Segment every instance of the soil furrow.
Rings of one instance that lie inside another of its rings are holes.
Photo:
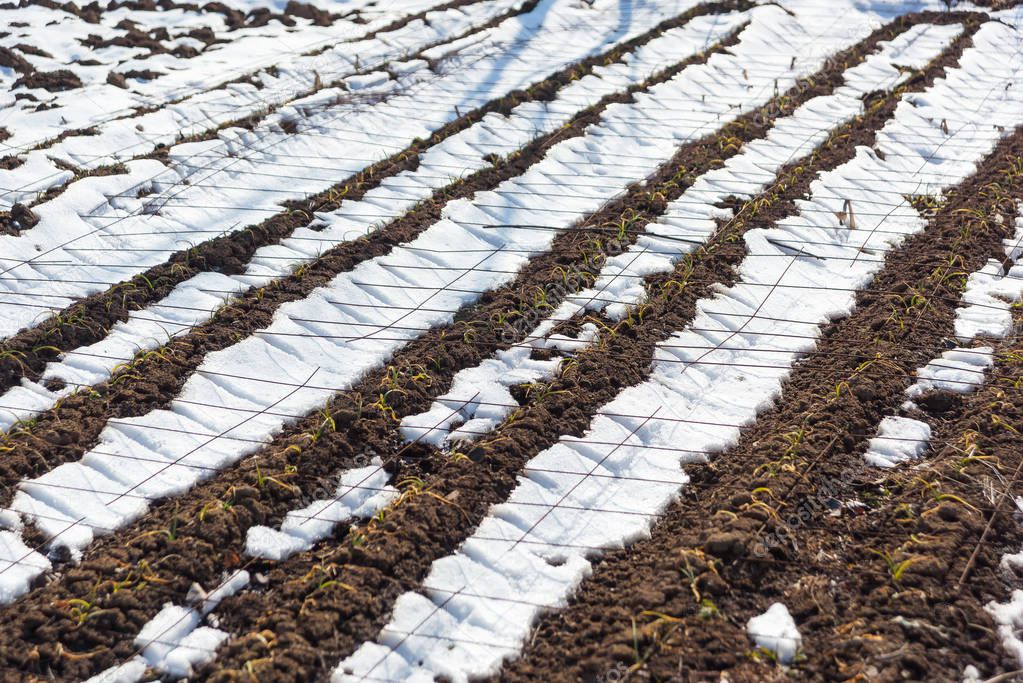
[[[969,273],[997,254],[1023,189],[1019,173],[1023,134],[1020,130],[1000,144],[974,176],[952,191],[925,231],[890,253],[869,291],[858,295],[856,313],[827,328],[816,353],[796,366],[777,405],[743,433],[739,444],[706,464],[686,468],[693,481],[654,528],[652,538],[603,556],[568,608],[542,620],[523,658],[511,665],[502,678],[527,681],[555,661],[563,662],[567,676],[590,680],[610,674],[654,679],[691,678],[730,668],[730,681],[781,679],[786,675],[747,638],[745,623],[778,599],[788,605],[803,635],[804,658],[796,664],[799,674],[813,680],[957,680],[967,662],[993,674],[1001,669],[1000,646],[982,606],[1004,589],[996,571],[1002,548],[1018,549],[1023,535],[1006,513],[996,518],[997,542],[984,547],[962,592],[954,588],[991,507],[981,483],[991,472],[978,460],[964,460],[973,430],[1001,448],[996,468],[1008,477],[1021,459],[1004,448],[1012,436],[990,419],[991,392],[1000,393],[1006,417],[1019,416],[1018,392],[1007,391],[1019,371],[1018,358],[1006,356],[995,372],[1005,376],[939,417],[934,441],[939,450],[924,470],[909,467],[888,471],[866,466],[861,457],[881,418],[897,411],[912,372],[945,349],[953,330],[954,304]],[[925,301],[906,309],[914,292]],[[897,312],[904,311],[904,325],[892,322]]]
[[[195,512],[179,515],[194,520],[210,500],[220,500],[226,487],[232,488],[229,496],[239,504],[225,507],[236,510],[229,524],[215,512],[207,517],[212,524],[187,532],[172,540],[183,553],[173,552],[172,564],[190,567],[184,576],[161,560],[155,566],[143,558],[165,554],[143,521],[117,535],[111,547],[103,540],[81,565],[68,571],[64,578],[72,582],[68,587],[55,583],[25,598],[40,609],[25,622],[26,601],[8,609],[2,618],[13,631],[31,639],[33,645],[18,652],[11,648],[9,666],[42,671],[48,670],[59,676],[77,676],[102,668],[131,653],[131,639],[141,626],[170,597],[183,595],[193,579],[206,584],[237,561],[247,527],[266,521],[270,516],[280,517],[295,504],[299,491],[290,489],[257,490],[246,466],[246,473],[239,472],[200,485],[177,504]],[[395,244],[406,240],[437,220],[444,203],[456,197],[466,196],[516,175],[543,156],[549,144],[582,132],[608,103],[626,100],[634,92],[666,79],[689,64],[696,63],[734,40],[734,35],[713,50],[690,59],[629,90],[630,95],[615,95],[578,115],[571,126],[536,141],[517,156],[445,190],[390,226],[384,239],[362,241],[338,248],[280,287],[242,300],[221,312],[216,320],[171,345],[172,363],[162,364],[161,374],[170,385],[163,390],[147,381],[135,385],[128,394],[139,399],[131,410],[147,411],[173,398],[179,385],[213,344],[235,344],[243,330],[249,332],[267,324],[278,304],[299,298],[361,260],[387,252]],[[151,583],[134,598],[121,591],[110,608],[98,607],[112,597],[102,585],[95,604],[103,613],[96,623],[75,624],[59,606],[83,588],[80,577],[90,575],[96,578],[138,567],[140,562],[162,575],[168,570],[167,583]],[[310,483],[334,473],[339,465],[351,462],[351,448],[342,449],[340,436],[330,443],[328,460],[307,463],[317,471],[303,474]],[[271,456],[272,467],[283,466],[296,453],[286,449],[290,441],[305,443],[301,436],[304,424]],[[79,403],[77,396],[67,400],[57,409],[53,425],[83,418],[80,412],[72,418],[62,411],[73,405],[88,411],[88,399]],[[449,329],[436,335],[442,342],[455,336],[462,346],[453,350],[451,365],[457,366],[460,355],[473,346]],[[28,432],[13,438],[27,438],[26,444],[34,443],[32,454],[57,454],[40,437]],[[389,448],[396,440],[393,422],[381,413],[373,426],[381,425]],[[153,379],[155,355],[132,370],[132,374]],[[212,531],[224,539],[213,543],[220,548],[204,559],[193,554],[209,553],[205,531]],[[381,377],[375,376],[360,385],[359,393],[373,397]],[[102,409],[96,415],[91,440],[108,418],[118,413]],[[503,301],[475,314],[477,324],[487,323],[491,312],[507,302]],[[81,441],[58,457],[64,460],[77,458],[84,446]],[[252,499],[254,514],[244,513],[247,497],[253,493],[270,497],[267,501]],[[87,660],[61,656],[68,651],[94,653]],[[161,403],[140,402],[150,392],[160,397]],[[157,514],[179,514],[159,505]],[[177,351],[182,343],[194,344],[186,352]],[[424,395],[419,403],[427,406],[433,395]],[[344,424],[345,415],[334,415],[337,424]],[[559,83],[551,81],[546,92],[553,92]],[[116,625],[110,623],[108,615],[117,614]],[[166,520],[152,518],[159,529]],[[570,78],[571,69],[566,69],[561,78]],[[49,468],[37,459],[34,467]],[[423,358],[422,344],[415,353]],[[463,365],[479,355],[465,358]],[[605,56],[587,62],[595,64]],[[416,358],[413,352],[403,357]],[[507,299],[520,300],[510,294]]]
[[[870,113],[836,133],[809,162],[795,163],[782,171],[775,202],[764,202],[764,195],[744,205],[735,222],[696,258],[681,268],[692,266],[689,285],[680,291],[664,285],[680,276],[678,272],[650,278],[649,291],[667,293],[644,308],[641,324],[620,326],[615,336],[576,357],[571,370],[554,381],[545,400],[527,404],[516,416],[472,451],[468,460],[452,460],[425,448],[398,448],[401,459],[393,462],[396,480],[426,480],[427,488],[406,488],[406,497],[385,518],[340,538],[277,565],[263,564],[270,569],[266,589],[242,594],[225,602],[223,622],[231,632],[250,634],[229,644],[218,659],[217,670],[242,672],[249,662],[260,665],[260,678],[288,680],[295,667],[322,667],[326,654],[343,656],[382,627],[395,597],[416,587],[435,558],[453,550],[490,507],[508,494],[525,459],[565,434],[581,435],[595,411],[625,387],[644,380],[655,343],[690,320],[697,300],[708,293],[715,283],[729,283],[733,268],[745,254],[741,243],[734,239],[747,229],[768,223],[793,209],[793,201],[803,195],[816,171],[838,165],[853,155],[857,144],[870,144],[873,133],[887,119],[899,98],[894,95],[872,104]],[[954,63],[969,39],[965,37],[905,88],[912,90],[925,87],[949,64]],[[670,172],[645,186],[645,193],[682,193],[678,188],[668,190]],[[638,206],[634,202],[618,208],[639,211],[639,225],[657,215],[648,207]],[[319,591],[320,583],[330,580],[353,586],[353,591]],[[700,158],[690,149],[676,157],[675,163]],[[370,433],[356,443],[378,443]]]

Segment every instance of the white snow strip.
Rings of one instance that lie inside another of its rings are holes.
[[[1012,332],[1011,305],[1023,301],[1023,264],[1019,261],[1023,252],[1023,215],[1017,216],[1014,236],[1004,241],[1005,252],[1009,265],[1008,270],[998,260],[990,259],[983,268],[969,276],[962,298],[963,306],[956,311],[955,332],[960,342],[965,344],[980,336],[1003,338]],[[1018,211],[1023,214],[1023,204]]]
[[[784,88],[817,69],[834,42],[809,33],[781,9],[771,6],[752,11],[753,24],[732,52],[695,67],[637,97],[635,103],[612,105],[585,136],[562,141],[524,174],[474,198],[447,204],[442,218],[413,241],[340,276],[305,299],[280,307],[271,326],[234,346],[209,356],[168,409],[109,423],[100,436],[98,445],[78,462],[64,464],[38,478],[24,482],[12,505],[53,541],[78,553],[94,538],[144,515],[151,499],[184,492],[198,480],[256,450],[290,421],[288,415],[304,415],[384,362],[423,330],[452,323],[454,310],[478,300],[482,293],[509,283],[531,254],[548,250],[557,231],[567,229],[670,159],[678,141],[707,132],[736,116],[739,109],[770,98],[775,80]],[[561,196],[562,212],[552,216],[546,201],[521,199],[535,182],[553,183]],[[688,124],[679,126],[673,104],[690,100],[696,113]],[[792,50],[767,61],[762,54],[784,33]],[[631,122],[638,116],[649,119],[645,137],[638,137]],[[540,41],[545,50],[568,39],[554,35]],[[728,94],[703,102],[699,93],[710,90]],[[475,263],[465,264],[465,250],[484,254]],[[599,16],[618,26],[616,15],[603,11]],[[395,306],[412,306],[413,314],[395,313]],[[606,176],[609,166],[623,169],[621,176]],[[636,164],[622,165],[621,157],[636,155]],[[66,493],[79,491],[72,501]]]
[[[812,350],[824,324],[852,312],[857,291],[871,283],[887,252],[926,226],[924,218],[903,198],[883,215],[861,214],[853,227],[839,222],[844,196],[863,206],[911,194],[935,194],[971,175],[999,140],[1023,121],[1023,90],[1005,87],[1021,77],[1023,42],[1017,30],[991,21],[980,29],[958,65],[924,93],[907,97],[877,136],[876,145],[884,157],[862,147],[854,159],[814,181],[809,199],[799,202],[799,214],[745,234],[750,254],[739,267],[738,283],[699,303],[693,324],[657,347],[650,380],[625,390],[601,410],[581,439],[567,437],[530,460],[508,500],[496,506],[457,552],[434,563],[422,593],[407,593],[397,601],[392,617],[375,642],[364,644],[335,670],[334,681],[431,679],[440,675],[455,681],[497,674],[503,659],[515,655],[539,612],[560,607],[591,568],[587,556],[601,548],[623,546],[646,534],[659,513],[676,498],[687,477],[678,466],[735,444],[741,429],[776,400],[795,360]],[[942,118],[964,121],[946,134],[941,127]],[[794,312],[812,327],[790,323]]]
[[[756,645],[773,653],[781,664],[788,665],[794,662],[801,644],[801,636],[794,620],[785,605],[779,602],[775,602],[763,614],[750,618],[747,623],[747,632]]]
[[[372,465],[345,471],[333,497],[314,501],[303,508],[288,512],[279,530],[260,525],[248,528],[245,551],[252,556],[280,561],[298,552],[310,549],[319,541],[327,537],[336,525],[354,518],[363,519],[371,517],[392,502],[400,493],[387,483],[390,478],[377,457]]]
[[[893,467],[903,462],[918,458],[927,450],[931,434],[931,427],[925,422],[909,418],[896,416],[888,416],[881,421],[876,437],[870,439],[868,449],[864,456],[865,461],[871,465],[881,467]]]
[[[147,669],[154,669],[174,679],[190,677],[198,667],[213,660],[217,649],[228,637],[227,633],[214,627],[201,625],[221,601],[237,593],[249,584],[250,578],[248,571],[240,570],[227,576],[221,584],[207,595],[198,609],[166,603],[160,612],[144,625],[134,643],[141,653],[128,661],[110,668],[89,679],[88,683],[133,683],[140,680]]]
[[[923,67],[961,33],[962,27],[921,24],[880,45],[877,52],[843,74],[844,83],[831,94],[811,99],[788,116],[778,119],[765,138],[753,141],[739,154],[727,160],[724,165],[701,176],[685,193],[668,205],[662,218],[644,227],[644,234],[625,254],[609,256],[593,287],[568,297],[551,316],[526,336],[525,341],[455,375],[451,390],[436,400],[427,411],[402,419],[402,435],[409,441],[421,441],[439,448],[449,441],[478,439],[494,428],[518,406],[509,390],[511,386],[553,378],[563,359],[540,361],[530,358],[533,350],[565,346],[565,341],[548,336],[557,323],[589,311],[607,310],[613,318],[622,319],[646,296],[643,277],[659,272],[670,272],[681,257],[695,250],[716,232],[718,220],[730,220],[734,212],[716,206],[730,196],[748,200],[769,185],[782,166],[811,153],[835,128],[862,112],[862,96],[869,92],[894,88],[907,76],[899,67]],[[577,351],[596,339],[596,328],[591,322],[580,339],[572,340],[566,350]]]
[[[1023,668],[1023,614],[1023,590],[1016,589],[1012,593],[1010,601],[1006,603],[989,602],[985,608],[991,615],[998,627],[998,632],[1004,648],[1015,660]]]
[[[38,576],[51,568],[51,564],[45,557],[26,546],[17,532],[2,530],[0,534],[0,603],[5,604],[28,591],[33,580]]]
[[[69,352],[46,367],[38,383],[24,380],[0,397],[0,429],[6,429],[19,420],[29,419],[79,388],[105,381],[118,365],[128,362],[140,351],[155,349],[209,319],[212,313],[236,294],[249,288],[266,286],[275,278],[283,277],[337,244],[370,234],[456,178],[489,167],[488,154],[508,155],[539,136],[557,130],[582,109],[597,103],[604,96],[622,91],[719,40],[737,26],[743,15],[733,14],[715,17],[704,17],[667,32],[629,54],[622,62],[596,68],[591,75],[565,85],[551,102],[521,104],[507,116],[491,113],[474,125],[422,153],[418,167],[387,179],[357,202],[345,202],[337,212],[319,214],[315,225],[297,230],[288,238],[257,250],[244,273],[234,276],[206,271],[176,286],[168,296],[114,325],[107,337],[99,342]],[[544,65],[549,71],[563,63],[564,58],[548,49],[552,64]],[[64,382],[64,389],[52,390],[45,386],[54,379]],[[542,78],[547,72],[537,62],[533,78]]]

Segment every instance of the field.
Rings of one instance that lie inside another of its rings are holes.
[[[1023,681],[1023,2],[918,0],[293,0],[20,2],[0,6],[0,681],[642,681]]]

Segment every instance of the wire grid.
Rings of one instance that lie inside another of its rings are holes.
[[[655,414],[650,415],[647,419],[654,419],[656,412],[655,413]],[[312,378],[313,377],[308,378],[311,380]]]

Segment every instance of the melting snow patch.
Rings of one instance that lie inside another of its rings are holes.
[[[1013,591],[1011,600],[1006,603],[1001,603],[990,602],[985,608],[992,616],[994,620],[998,625],[998,631],[1007,652],[1016,658],[1019,664],[1023,667],[1023,640],[1019,637],[1023,631],[1023,590],[1018,589]]]
[[[226,632],[207,626],[200,626],[203,618],[218,606],[220,602],[248,585],[250,578],[248,571],[240,570],[225,578],[219,586],[207,594],[194,584],[188,595],[201,602],[198,609],[166,603],[161,611],[143,627],[134,642],[141,654],[119,665],[109,668],[89,679],[86,683],[134,683],[143,677],[147,669],[153,668],[175,679],[192,676],[196,667],[212,661],[218,647],[229,637]]]
[[[893,467],[903,462],[920,457],[928,447],[932,429],[927,423],[910,418],[890,416],[881,420],[876,437],[872,438],[869,443],[869,448],[863,457],[869,465],[881,467]]]
[[[787,665],[793,662],[801,644],[801,636],[793,619],[784,604],[775,602],[765,613],[750,619],[747,623],[747,631],[751,638],[758,646],[774,653],[780,663]]]
[[[88,679],[85,683],[135,683],[143,678],[147,667],[146,661],[140,657],[128,661],[121,665],[109,668],[98,674]]]
[[[349,90],[354,91],[368,88],[379,87],[388,81],[390,77],[388,73],[383,71],[375,71],[375,72],[347,77],[344,81]]]
[[[397,497],[399,491],[387,484],[389,475],[382,467],[381,461],[377,458],[371,466],[350,470],[343,474],[334,497],[315,501],[302,509],[290,511],[282,522],[280,531],[264,526],[254,526],[247,531],[246,552],[252,556],[280,561],[296,553],[312,548],[315,543],[327,537],[336,525],[354,518],[369,518]]]
[[[915,399],[931,391],[944,391],[964,394],[972,392],[983,383],[985,370],[993,363],[993,348],[988,346],[967,349],[957,348],[947,351],[917,371],[917,381],[906,392],[911,399]]]
[[[7,604],[30,590],[32,580],[41,573],[50,569],[50,563],[46,558],[29,548],[16,533],[9,531],[0,531],[0,603]]]

